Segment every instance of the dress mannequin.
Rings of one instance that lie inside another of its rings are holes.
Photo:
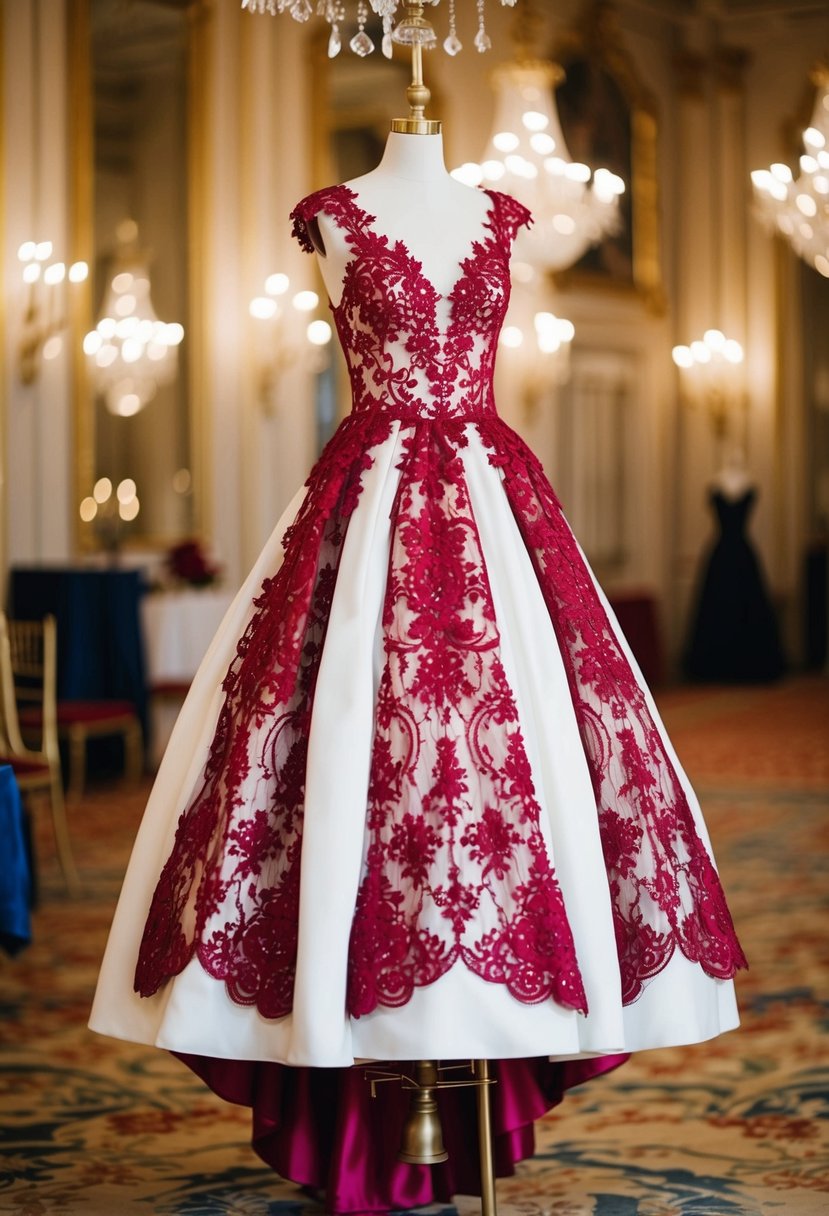
[[[759,558],[746,532],[749,516],[756,502],[757,493],[740,448],[734,445],[726,454],[724,462],[711,482],[709,500],[717,521],[719,533],[704,562],[698,583],[695,607],[685,659],[686,674],[693,679],[717,682],[762,682],[780,678],[786,667],[773,606]]]
[[[391,243],[403,237],[412,256],[421,262],[424,273],[440,294],[446,294],[453,286],[459,262],[470,253],[469,233],[479,231],[487,209],[487,197],[479,190],[466,186],[452,178],[445,167],[442,134],[412,135],[391,131],[383,157],[374,170],[345,184],[356,193],[359,205],[376,219],[376,231],[388,236]],[[343,273],[352,253],[343,232],[330,217],[320,214],[310,231],[319,255],[321,273],[333,305],[337,306],[342,292]]]

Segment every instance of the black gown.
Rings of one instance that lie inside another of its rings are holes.
[[[686,673],[691,679],[720,682],[763,682],[780,678],[786,667],[776,619],[759,560],[745,532],[748,517],[758,495],[751,487],[740,497],[732,499],[715,490],[709,496],[720,526],[720,534],[710,552],[700,580],[685,663]]]

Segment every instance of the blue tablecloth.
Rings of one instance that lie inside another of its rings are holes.
[[[31,881],[29,860],[25,844],[23,814],[19,791],[11,765],[0,765],[0,945],[10,954],[14,954],[31,941],[30,917]]]
[[[57,619],[58,699],[83,700],[117,699],[130,701],[135,707],[147,739],[148,703],[144,650],[139,615],[140,599],[144,591],[143,573],[139,570],[62,568],[58,567],[15,567],[10,576],[10,615],[20,619],[41,619],[51,612]]]

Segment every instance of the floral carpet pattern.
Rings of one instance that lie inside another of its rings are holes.
[[[763,689],[700,689],[671,691],[659,698],[669,729],[703,801],[724,883],[752,970],[737,977],[743,1028],[706,1045],[641,1053],[616,1072],[573,1092],[537,1129],[537,1156],[497,1186],[500,1216],[813,1216],[829,1212],[829,847],[829,681],[814,679]],[[264,1167],[249,1148],[249,1112],[220,1103],[182,1065],[162,1052],[99,1038],[85,1029],[97,968],[146,789],[98,788],[70,810],[72,833],[84,883],[84,896],[71,901],[62,893],[44,806],[34,807],[42,887],[32,946],[14,959],[0,958],[0,1212],[23,1216],[316,1216],[321,1207]],[[459,1197],[455,1206],[427,1209],[436,1216],[469,1216],[480,1211],[480,1201]]]

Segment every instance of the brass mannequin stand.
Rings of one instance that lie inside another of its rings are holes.
[[[396,1080],[412,1092],[409,1114],[404,1125],[399,1159],[407,1163],[433,1165],[447,1160],[435,1093],[437,1089],[470,1086],[476,1087],[477,1122],[480,1165],[482,1216],[497,1216],[489,1089],[494,1082],[490,1077],[488,1060],[471,1061],[466,1065],[441,1068],[436,1060],[416,1061],[415,1076],[372,1069],[365,1070],[374,1097],[377,1083]],[[406,3],[406,14],[393,34],[396,42],[412,46],[412,80],[406,92],[409,109],[408,117],[391,120],[391,131],[399,134],[438,135],[443,127],[440,121],[425,118],[425,109],[430,99],[430,92],[424,83],[422,53],[424,47],[434,46],[436,40],[434,30],[423,16],[424,3]],[[470,1079],[446,1080],[443,1074],[459,1067],[470,1071]]]
[[[440,134],[442,127],[440,120],[425,119],[425,110],[431,95],[423,80],[422,53],[424,47],[433,46],[436,40],[431,24],[423,17],[424,3],[407,3],[406,15],[395,30],[395,41],[412,47],[412,80],[406,92],[409,109],[409,117],[392,119],[390,131],[405,134]]]
[[[478,1119],[478,1133],[480,1164],[482,1216],[497,1216],[497,1210],[489,1089],[492,1082],[489,1076],[489,1066],[487,1060],[474,1061],[475,1075],[478,1083],[476,1092]]]
[[[497,1210],[489,1090],[495,1082],[490,1076],[488,1060],[478,1060],[459,1065],[440,1066],[436,1060],[416,1061],[415,1076],[378,1069],[366,1069],[366,1076],[371,1086],[371,1095],[375,1096],[377,1083],[396,1081],[411,1092],[410,1109],[403,1129],[399,1159],[410,1164],[434,1165],[449,1159],[444,1145],[442,1130],[435,1094],[436,1090],[474,1086],[476,1090],[477,1119],[481,1187],[482,1216],[497,1216]],[[466,1070],[469,1078],[451,1079],[446,1074]]]

